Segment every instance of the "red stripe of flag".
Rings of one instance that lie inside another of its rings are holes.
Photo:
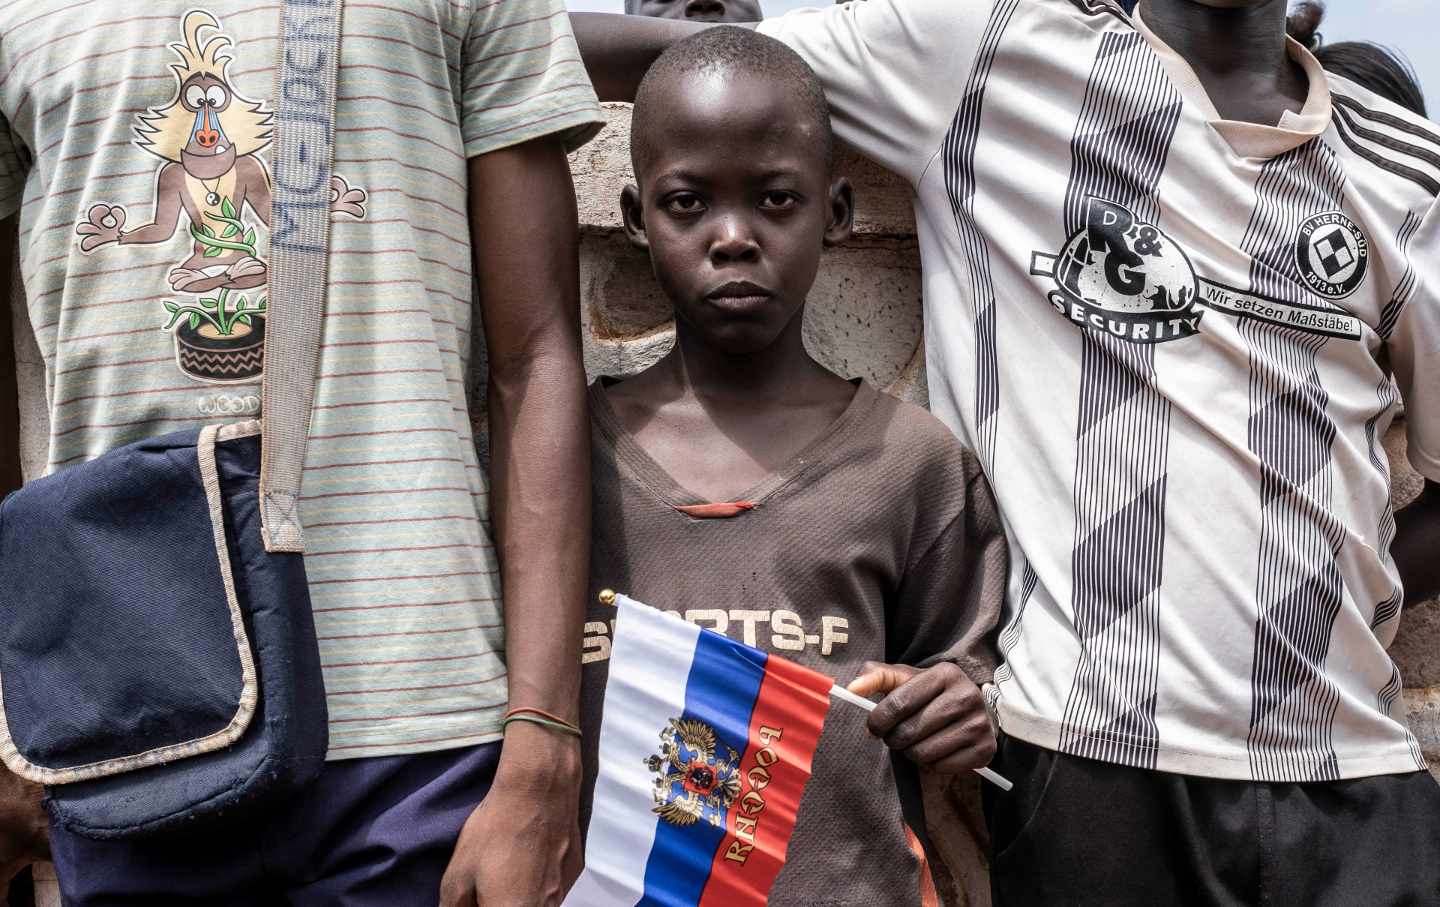
[[[741,760],[741,792],[727,816],[726,831],[714,856],[711,873],[696,907],[762,907],[785,860],[803,790],[811,774],[812,760],[830,703],[829,691],[833,682],[830,678],[771,654],[752,715],[747,748]]]

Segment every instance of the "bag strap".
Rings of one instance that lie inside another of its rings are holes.
[[[343,0],[282,0],[280,55],[275,84],[276,110],[272,162],[271,252],[262,392],[261,518],[264,543],[269,552],[304,552],[304,542],[298,504],[326,303],[336,89]]]

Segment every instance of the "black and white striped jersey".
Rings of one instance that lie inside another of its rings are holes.
[[[1424,758],[1405,724],[1400,675],[1385,651],[1398,626],[1402,586],[1389,550],[1395,531],[1382,436],[1405,401],[1414,466],[1440,481],[1440,128],[1324,71],[1306,50],[1290,45],[1311,80],[1308,102],[1272,127],[1222,120],[1186,62],[1116,4],[1097,0],[868,0],[771,19],[761,29],[798,50],[824,81],[840,136],[913,183],[924,270],[927,357],[933,410],[981,455],[1010,533],[1013,568],[1001,642],[1005,660],[990,695],[1006,733],[1066,753],[1177,773],[1272,781],[1336,779],[1420,770]]]

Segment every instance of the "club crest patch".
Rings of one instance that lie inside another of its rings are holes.
[[[1056,287],[1047,296],[1053,307],[1079,325],[1135,343],[1152,344],[1196,335],[1203,312],[1196,308],[1198,280],[1185,250],[1155,225],[1144,223],[1127,207],[1092,196],[1087,202],[1084,228],[1069,238],[1059,256],[1034,252],[1031,265],[1031,275],[1053,278]]]
[[[684,827],[703,821],[717,828],[724,828],[727,814],[740,792],[739,755],[734,749],[717,741],[714,729],[702,722],[688,719],[672,719],[660,734],[661,752],[647,758],[644,763],[656,776],[653,792],[654,812],[666,823]]]
[[[1342,299],[1354,293],[1364,281],[1368,270],[1369,242],[1362,230],[1346,215],[1337,210],[1313,215],[1300,226],[1295,245],[1297,266],[1306,286],[1314,293],[1328,299]]]

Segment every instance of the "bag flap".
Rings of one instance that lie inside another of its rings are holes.
[[[216,750],[234,743],[245,732],[256,707],[257,679],[226,543],[222,483],[215,457],[216,442],[258,434],[258,422],[179,433],[133,444],[25,486],[0,504],[0,757],[11,771],[33,782],[57,785],[112,775]]]

